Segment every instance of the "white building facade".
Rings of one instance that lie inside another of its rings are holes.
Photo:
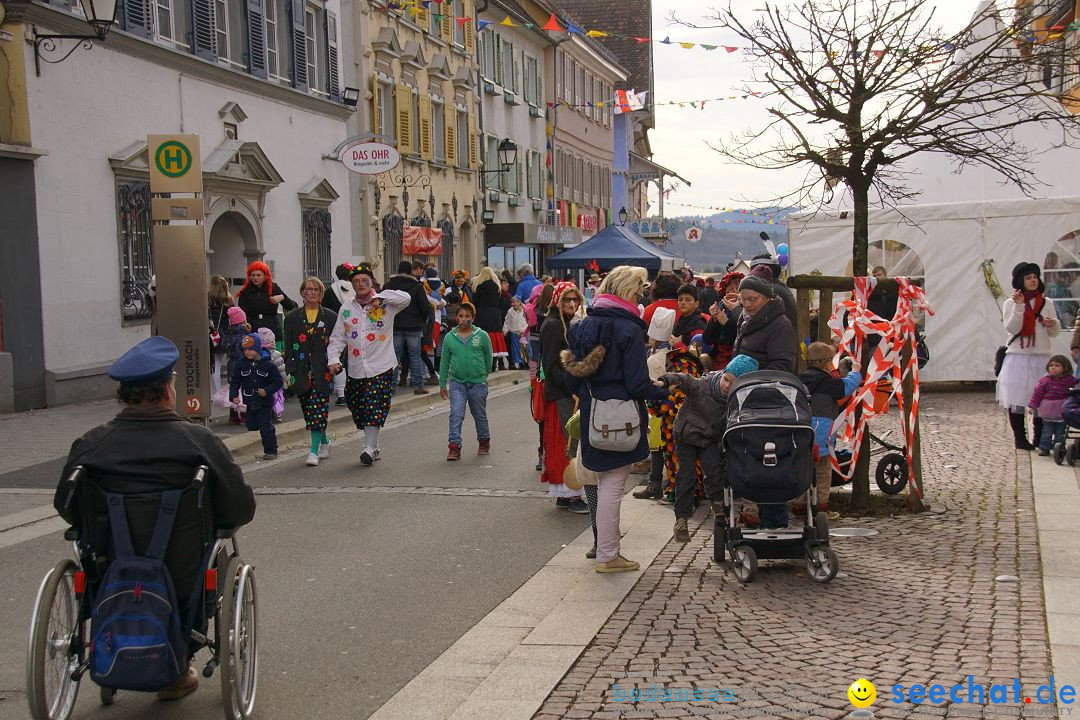
[[[359,231],[351,231],[347,172],[332,153],[348,135],[346,123],[354,110],[339,101],[347,59],[339,56],[342,0],[120,0],[117,25],[105,40],[59,64],[46,64],[68,50],[71,41],[57,41],[58,51],[36,59],[34,45],[21,40],[36,32],[85,33],[88,29],[75,1],[8,3],[4,28],[21,36],[5,49],[11,105],[27,117],[19,137],[0,138],[0,147],[19,146],[0,162],[27,172],[6,174],[0,166],[0,196],[17,180],[33,179],[33,207],[14,208],[13,241],[37,250],[20,259],[19,277],[10,277],[15,269],[0,270],[0,298],[33,293],[25,274],[36,274],[40,288],[39,313],[4,314],[5,349],[14,355],[18,409],[104,396],[113,390],[104,373],[114,359],[150,333],[149,283],[152,275],[169,271],[154,264],[153,231],[150,219],[146,135],[195,132],[200,138],[204,185],[205,235],[208,271],[241,283],[249,262],[262,259],[271,266],[275,280],[293,300],[305,275],[329,279],[336,264],[364,245]],[[41,327],[38,349],[27,323]]]

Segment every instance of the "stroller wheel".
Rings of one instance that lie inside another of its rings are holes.
[[[1052,449],[1051,453],[1054,460],[1057,465],[1062,465],[1065,459],[1066,451],[1065,443],[1055,443]]]
[[[818,545],[810,549],[805,560],[806,569],[810,578],[816,582],[823,583],[828,582],[835,577],[838,571],[838,559],[834,551],[830,547]]]
[[[877,484],[883,493],[890,495],[894,495],[902,491],[908,482],[908,472],[907,459],[902,453],[888,453],[878,462],[875,475]]]
[[[114,703],[117,692],[115,689],[101,687],[99,689],[100,701],[102,705],[107,706],[111,705]]]
[[[738,545],[732,549],[731,556],[731,567],[737,579],[743,583],[747,583],[752,582],[757,573],[758,565],[756,554],[750,546],[746,545]]]
[[[723,518],[714,520],[714,537],[713,541],[714,559],[715,563],[721,563],[725,560],[727,537],[727,532],[726,523]]]
[[[820,511],[816,513],[814,521],[815,525],[815,535],[818,540],[828,542],[829,538],[829,530],[828,515],[826,511]]]
[[[1076,441],[1066,444],[1064,459],[1069,466],[1073,466],[1075,464],[1077,457],[1077,444]]]

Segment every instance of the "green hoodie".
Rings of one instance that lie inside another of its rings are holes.
[[[474,327],[472,333],[467,337],[461,337],[456,327],[445,336],[440,364],[440,388],[446,388],[449,380],[461,383],[485,384],[491,368],[493,355],[490,338],[484,330]]]

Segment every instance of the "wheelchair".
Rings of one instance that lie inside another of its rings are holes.
[[[63,559],[47,573],[38,591],[30,627],[27,666],[27,694],[33,720],[67,720],[73,711],[82,676],[90,670],[90,620],[96,592],[107,565],[109,528],[107,512],[103,517],[104,493],[88,478],[83,466],[76,466],[65,482],[68,491],[64,507],[76,510],[81,526],[69,528],[64,537],[73,544],[75,559]],[[207,648],[210,655],[201,673],[207,679],[219,668],[225,717],[229,720],[246,720],[253,712],[257,687],[258,662],[257,629],[257,591],[253,567],[240,558],[234,530],[214,530],[212,514],[204,483],[208,468],[200,464],[189,486],[183,492],[177,522],[183,517],[200,528],[198,554],[202,559],[194,577],[192,617],[197,618],[190,631],[190,658]],[[125,495],[125,500],[142,501],[147,508],[160,502],[159,493]],[[103,705],[112,705],[118,691],[101,687],[100,700]],[[174,551],[171,543],[166,558]],[[178,547],[177,552],[192,552]]]

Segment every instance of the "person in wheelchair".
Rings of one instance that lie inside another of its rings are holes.
[[[135,553],[145,554],[157,521],[162,491],[183,490],[164,558],[174,583],[180,619],[191,617],[194,592],[201,579],[206,543],[216,530],[237,528],[251,522],[256,507],[253,493],[225,445],[209,429],[184,421],[174,410],[176,398],[173,367],[179,356],[177,347],[167,338],[156,336],[144,340],[120,357],[109,369],[109,377],[120,383],[117,395],[124,407],[114,419],[91,430],[73,442],[53,503],[62,518],[90,537],[95,547],[112,549],[108,515],[95,508],[79,508],[80,493],[69,482],[75,467],[83,466],[86,480],[102,493],[122,494]],[[177,699],[195,690],[199,681],[191,662],[189,653],[187,669],[174,684],[158,693],[159,699]],[[212,516],[213,529],[207,528],[201,501],[204,489]],[[200,465],[208,467],[202,487],[193,486],[193,475]],[[84,527],[89,521],[98,527]],[[199,620],[191,629],[199,630]]]

